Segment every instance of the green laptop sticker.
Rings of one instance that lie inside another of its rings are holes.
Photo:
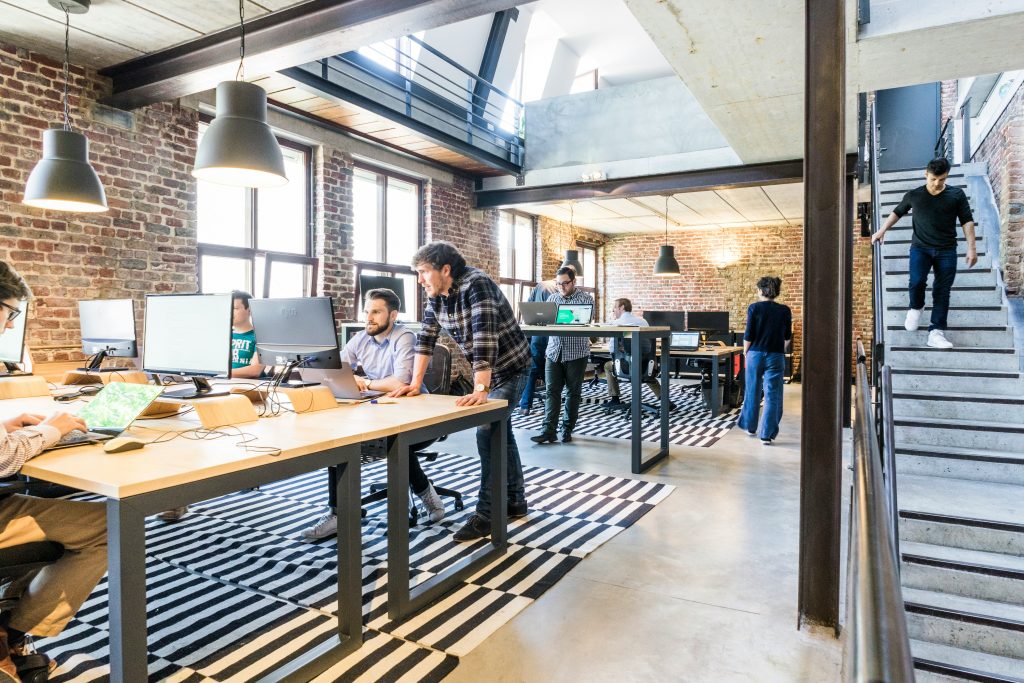
[[[556,323],[559,324],[569,324],[573,323],[575,318],[573,310],[560,308],[557,312]]]
[[[130,424],[163,390],[161,386],[134,384],[119,382],[111,382],[86,405],[79,411],[78,416],[84,420],[90,429],[126,429]]]

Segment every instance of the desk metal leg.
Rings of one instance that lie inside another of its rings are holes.
[[[720,367],[718,354],[714,354],[712,357],[711,393],[710,401],[712,417],[717,417],[720,411],[719,386],[719,375]]]
[[[126,500],[108,499],[107,504],[110,649],[110,676],[113,683],[131,683],[148,680],[147,650],[145,534],[145,516]]]
[[[387,512],[388,520],[388,597],[389,615],[393,619],[408,611],[410,577],[409,558],[409,484],[408,480],[409,444],[407,438],[399,434],[394,440],[388,456],[387,472],[388,492]]]
[[[632,332],[631,337],[631,356],[630,369],[631,391],[631,438],[632,473],[642,473],[642,458],[641,385],[640,379],[642,367],[641,340],[638,332]]]
[[[669,447],[669,416],[671,403],[670,396],[670,383],[671,375],[669,369],[670,358],[669,349],[669,344],[667,339],[662,339],[660,354],[661,405],[661,410],[660,414],[661,426],[661,438],[660,445],[663,452],[667,455]]]

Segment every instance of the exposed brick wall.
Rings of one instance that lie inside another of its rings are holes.
[[[940,127],[945,124],[946,120],[951,118],[955,119],[956,115],[956,107],[958,96],[958,80],[940,81],[940,110],[941,114]],[[950,126],[953,125],[951,121]]]
[[[1022,84],[980,146],[975,156],[975,161],[987,162],[989,179],[992,186],[1001,223],[1000,230],[1001,265],[1008,296],[1024,297],[1024,192],[1024,84]]]
[[[25,182],[41,155],[43,130],[61,125],[61,63],[8,44],[0,43],[0,258],[11,263],[26,277],[36,296],[28,323],[28,340],[36,361],[80,359],[77,300],[91,298],[133,298],[140,303],[151,292],[196,291],[195,188],[190,172],[196,149],[198,113],[165,102],[133,111],[134,125],[126,129],[93,119],[94,102],[109,92],[109,81],[89,70],[71,66],[70,107],[73,129],[85,133],[90,142],[90,159],[104,186],[110,210],[102,214],[68,214],[30,208],[21,203]],[[142,305],[136,306],[141,328]]]
[[[756,281],[763,275],[779,276],[783,281],[782,293],[778,300],[792,308],[794,319],[794,351],[801,359],[803,332],[802,306],[803,296],[803,231],[801,225],[782,227],[756,227],[715,231],[689,231],[668,234],[683,275],[677,278],[652,278],[651,273],[664,237],[656,234],[630,235],[613,238],[604,245],[605,283],[602,309],[606,318],[610,316],[611,301],[619,297],[631,298],[636,310],[729,310],[732,329],[744,328],[747,306],[757,299],[755,292]],[[870,340],[872,329],[871,300],[871,252],[868,240],[858,238],[854,244],[854,339],[859,334],[866,340]]]
[[[425,184],[424,195],[425,237],[427,241],[444,240],[452,242],[464,256],[468,264],[484,271],[496,280],[499,275],[500,262],[498,242],[498,210],[473,210],[473,180],[467,177],[457,175],[451,185],[435,180]]]
[[[317,288],[318,294],[334,297],[336,317],[340,320],[352,319],[355,291],[355,283],[353,261],[353,166],[351,158],[336,150],[320,146],[314,152],[314,254],[320,258]]]

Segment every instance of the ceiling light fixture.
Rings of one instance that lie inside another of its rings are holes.
[[[668,206],[669,200],[669,196],[665,195],[665,210],[664,214],[665,224],[665,244],[660,247],[659,254],[654,267],[653,275],[660,277],[671,277],[680,275],[680,269],[677,261],[674,255],[674,246],[668,244],[668,229],[669,211]]]
[[[70,14],[83,14],[89,10],[90,0],[49,0],[50,5],[65,13],[65,32],[63,70],[64,83],[63,98],[63,127],[45,130],[43,134],[43,156],[30,173],[24,192],[23,203],[38,208],[70,212],[96,213],[108,210],[104,191],[98,176],[88,161],[88,140],[83,134],[72,130],[70,119],[68,92],[70,78],[69,53]]]
[[[582,264],[579,259],[578,249],[567,249],[565,257],[561,267],[568,266],[574,268],[577,277],[583,277],[584,275]],[[573,245],[575,246],[574,213],[574,203],[570,202],[570,232]]]
[[[239,64],[234,81],[224,81],[218,84],[216,91],[216,116],[205,132],[200,142],[192,174],[196,178],[226,185],[252,187],[275,187],[285,185],[288,181],[280,146],[267,122],[267,94],[264,89],[244,80],[245,34],[243,0],[239,0],[239,15],[241,32]]]

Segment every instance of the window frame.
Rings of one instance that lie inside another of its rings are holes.
[[[579,289],[588,293],[592,296],[595,302],[595,311],[600,310],[599,301],[599,285],[597,272],[590,274],[585,271],[583,278],[589,284],[586,286],[580,286]],[[587,250],[592,251],[594,255],[595,272],[599,266],[600,260],[600,245],[596,243],[583,240],[576,240],[576,247],[579,252],[580,263],[585,263],[585,259],[584,255]]]
[[[417,248],[424,243],[425,231],[424,185],[423,179],[361,160],[356,160],[353,164],[353,170],[361,169],[384,177],[383,189],[378,182],[378,205],[377,248],[385,261],[370,261],[353,258],[354,273],[352,314],[351,319],[357,322],[360,318],[362,293],[359,289],[359,278],[363,270],[370,270],[387,273],[393,278],[398,274],[418,275],[411,264],[387,263],[387,179],[392,178],[407,183],[415,185],[417,189],[417,229],[416,234]],[[423,304],[421,287],[415,286],[414,301],[409,302],[415,309],[404,314],[412,317],[412,321],[420,321],[422,317]],[[355,228],[355,213],[353,200],[353,233]],[[355,238],[353,234],[353,254]]]
[[[498,219],[500,224],[502,213],[511,215],[513,219],[511,223],[513,229],[509,231],[509,243],[503,246],[499,244],[499,286],[511,285],[513,296],[509,302],[516,316],[519,314],[519,303],[523,301],[523,291],[526,287],[533,288],[538,284],[537,272],[538,228],[536,216],[527,213],[509,209],[500,209]],[[527,218],[530,222],[532,252],[530,262],[531,279],[523,279],[514,277],[516,271],[516,251],[515,247],[517,218]],[[511,256],[511,271],[513,277],[504,277],[500,275],[500,268],[503,247],[508,249]],[[500,237],[500,227],[498,233]]]

